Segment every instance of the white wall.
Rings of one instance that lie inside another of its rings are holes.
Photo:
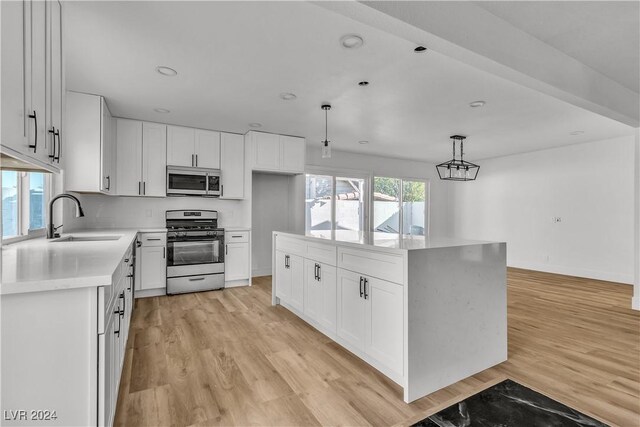
[[[635,224],[635,268],[634,291],[634,296],[632,302],[632,307],[637,310],[640,310],[640,128],[636,128],[635,135],[635,175],[634,179],[635,185],[634,196],[635,202],[634,210]]]
[[[634,137],[625,137],[481,161],[481,169],[476,182],[448,182],[449,192],[450,231],[453,235],[466,238],[503,241],[507,242],[508,265],[511,266],[632,284],[634,268]],[[561,223],[552,223],[552,217],[561,217]]]
[[[293,231],[294,209],[291,205],[293,190],[293,177],[282,175],[253,173],[252,202],[252,276],[270,275],[272,268],[272,231]]]
[[[376,176],[425,179],[429,182],[428,195],[430,204],[429,221],[430,235],[435,236],[446,236],[448,232],[447,210],[448,186],[444,182],[439,180],[434,164],[418,161],[397,159],[346,152],[333,151],[331,159],[322,159],[320,149],[307,147],[307,159],[306,164],[315,168],[325,168],[349,170],[358,170]],[[303,181],[301,197],[304,198],[304,183]],[[301,203],[304,207],[304,199]]]

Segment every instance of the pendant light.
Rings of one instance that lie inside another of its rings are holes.
[[[328,139],[328,112],[331,108],[331,105],[327,104],[323,104],[321,107],[325,112],[325,139],[322,143],[322,158],[331,158],[331,148],[329,144],[330,142]]]
[[[439,164],[436,167],[441,180],[466,181],[475,180],[478,174],[480,166],[463,160],[463,144],[466,137],[459,135],[453,135],[449,138],[452,140],[453,148],[453,159],[449,161]],[[460,158],[456,160],[456,141],[460,141]]]

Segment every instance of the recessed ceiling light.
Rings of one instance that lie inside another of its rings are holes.
[[[470,103],[469,106],[473,108],[483,107],[486,103],[485,101],[479,100],[480,101],[475,101]]]
[[[249,123],[249,127],[252,128],[258,128],[262,127],[262,124],[257,122],[252,122],[254,123]]]
[[[427,49],[426,47],[422,46],[417,46],[414,50],[414,52],[419,53],[425,52]]]
[[[169,67],[163,66],[157,66],[156,69],[157,72],[165,76],[175,76],[177,75],[177,71]]]
[[[365,43],[362,37],[356,34],[348,34],[340,37],[340,43],[342,47],[349,49],[356,49],[361,47]]]
[[[575,136],[584,134],[584,131],[578,130],[576,131],[570,132],[570,136],[571,135]]]
[[[369,84],[369,82],[367,81],[361,81],[357,84],[360,86],[368,86]]]
[[[369,144],[369,141],[365,140],[360,140],[362,141],[358,141],[358,143],[363,145],[368,144]]]
[[[162,108],[155,108],[154,111],[158,113],[164,113],[162,114],[169,113],[170,113],[170,110]]]
[[[294,100],[298,97],[293,93],[281,93],[279,97],[283,100],[289,101]]]

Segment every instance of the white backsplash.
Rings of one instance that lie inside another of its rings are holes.
[[[82,229],[137,228],[152,228],[165,226],[165,214],[166,210],[190,209],[215,210],[219,212],[219,226],[224,227],[251,227],[251,210],[250,203],[245,200],[221,200],[212,198],[192,197],[171,197],[163,198],[108,196],[99,194],[82,194],[74,193],[80,200],[86,217],[75,218],[72,204],[65,208],[65,222],[64,232]]]

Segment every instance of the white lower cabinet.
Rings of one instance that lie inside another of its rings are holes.
[[[274,290],[275,295],[280,301],[302,312],[301,316],[320,330],[340,343],[392,378],[403,378],[404,286],[358,270],[368,266],[377,276],[388,276],[389,272],[375,262],[383,263],[396,273],[398,263],[402,267],[402,257],[380,251],[363,251],[351,248],[277,235],[276,240]],[[339,267],[346,263],[356,271]],[[303,272],[299,272],[299,263],[303,262]],[[402,283],[402,273],[395,280]],[[302,281],[303,289],[298,288]],[[302,295],[303,303],[299,303]]]
[[[393,371],[402,374],[403,336],[403,289],[402,285],[386,281],[339,268],[337,273],[338,281],[338,327],[337,334],[340,338]]]
[[[365,314],[366,310],[363,289],[362,276],[357,273],[352,272],[342,269],[338,269],[337,276],[338,291],[337,294],[337,335],[352,346],[360,350],[364,350],[365,336]]]
[[[329,332],[336,333],[336,267],[309,259],[304,259],[304,313],[314,321],[318,323]]]
[[[229,231],[225,232],[225,282],[243,281],[240,285],[247,284],[250,277],[250,248],[249,237],[250,233],[247,229],[242,231]],[[238,286],[237,282],[236,284],[227,284],[224,286]]]
[[[166,233],[140,233],[138,240],[138,246],[136,252],[136,290],[139,291],[166,289],[166,259],[167,255],[166,242]]]
[[[300,256],[277,251],[276,258],[276,269],[278,277],[278,284],[281,285],[281,290],[277,295],[282,301],[290,305],[301,312],[304,310],[304,267],[303,258]],[[280,290],[280,286],[277,287]]]

